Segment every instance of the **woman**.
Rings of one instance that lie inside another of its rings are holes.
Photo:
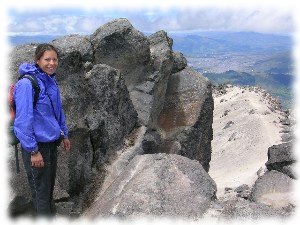
[[[70,151],[71,145],[68,136],[68,131],[65,120],[65,116],[62,107],[60,92],[55,79],[55,72],[58,66],[58,53],[54,46],[47,44],[41,44],[37,46],[35,53],[35,64],[24,63],[19,68],[20,77],[26,74],[36,76],[40,90],[38,99],[35,106],[33,105],[34,89],[30,80],[23,78],[18,81],[15,88],[16,116],[14,124],[14,131],[21,144],[22,154],[24,164],[32,194],[33,204],[37,215],[49,216],[54,214],[53,191],[55,182],[57,162],[57,147],[62,139],[63,144],[66,151]]]

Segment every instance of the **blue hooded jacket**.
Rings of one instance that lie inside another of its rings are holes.
[[[16,116],[14,124],[14,131],[21,144],[22,148],[29,152],[37,150],[37,142],[53,142],[59,139],[62,130],[65,139],[68,137],[68,131],[65,120],[65,116],[62,107],[60,92],[54,75],[50,76],[39,69],[38,65],[25,63],[19,67],[20,76],[27,74],[36,76],[37,78],[40,89],[39,97],[35,107],[33,106],[34,96],[34,88],[33,88],[30,80],[25,78],[20,80],[16,83],[14,96],[16,105]]]

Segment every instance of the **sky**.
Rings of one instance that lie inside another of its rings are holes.
[[[7,90],[8,85],[7,56],[10,50],[8,43],[7,36],[12,35],[54,35],[77,34],[91,34],[101,25],[116,18],[125,17],[130,21],[135,28],[143,32],[155,32],[159,30],[164,30],[168,32],[220,31],[250,31],[266,33],[289,34],[294,37],[295,43],[293,54],[297,63],[295,87],[299,87],[300,83],[298,76],[299,72],[300,47],[298,43],[300,39],[299,27],[300,23],[300,10],[296,0],[208,0],[204,1],[198,0],[126,0],[51,0],[47,1],[39,0],[9,0],[1,2],[0,13],[0,41],[1,45],[0,58],[0,90]],[[1,201],[0,208],[0,218],[6,218],[7,205],[9,193],[7,169],[7,141],[5,126],[0,126],[0,134],[1,138],[0,145],[0,180],[1,188],[0,197]],[[300,116],[299,101],[300,88],[295,88],[295,114]],[[0,107],[1,124],[6,124],[8,115],[4,107]],[[6,103],[7,91],[0,91],[0,98],[2,106]],[[16,223],[16,221],[8,220],[4,224]],[[295,132],[296,137],[300,135],[299,127]],[[286,224],[293,224],[294,221],[285,221]],[[164,221],[160,224],[171,224]],[[32,220],[25,223],[32,224]],[[277,220],[272,224],[279,224]],[[296,146],[300,145],[296,141]],[[299,116],[295,119],[298,121]]]
[[[143,32],[155,32],[159,30],[164,30],[168,32],[220,31],[252,31],[266,33],[293,34],[295,28],[295,24],[293,16],[293,8],[287,4],[254,5],[206,4],[176,4],[176,1],[165,1],[170,3],[169,7],[153,3],[152,5],[141,5],[136,2],[130,5],[130,1],[126,0],[126,7],[112,4],[97,4],[93,7],[86,4],[82,7],[76,4],[68,5],[54,4],[46,7],[43,3],[36,7],[29,6],[9,5],[6,12],[8,18],[7,31],[7,35],[54,35],[77,34],[91,34],[100,26],[107,22],[117,18],[125,17],[130,21],[135,28]]]

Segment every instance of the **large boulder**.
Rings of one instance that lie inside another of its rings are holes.
[[[105,24],[96,30],[90,37],[93,48],[95,60],[94,64],[106,64],[120,70],[123,75],[124,75],[127,87],[130,90],[137,84],[144,80],[144,78],[147,73],[147,66],[150,62],[150,56],[149,41],[140,31],[136,30],[128,20],[124,18],[125,19],[117,19]]]
[[[200,163],[195,160],[191,160],[185,157],[173,154],[150,154],[136,156],[123,171],[103,193],[104,194],[98,196],[91,206],[84,212],[84,216],[89,217],[112,217],[110,216],[125,218],[143,216],[154,216],[199,218],[204,214],[216,197],[216,186],[214,182],[202,167]]]
[[[168,86],[166,94],[164,107],[159,116],[159,129],[165,138],[167,145],[160,147],[166,152],[173,151],[173,149],[169,150],[167,146],[172,146],[172,141],[177,147],[179,144],[179,150],[175,150],[180,153],[180,154],[189,158],[198,160],[207,172],[209,169],[209,164],[211,157],[211,141],[213,137],[213,132],[212,127],[214,103],[212,96],[212,91],[210,82],[204,76],[190,68],[186,68],[178,72],[171,75],[169,79]]]

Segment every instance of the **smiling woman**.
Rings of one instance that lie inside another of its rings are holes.
[[[56,175],[57,163],[57,148],[62,142],[66,151],[69,151],[71,146],[68,136],[68,129],[66,123],[59,90],[55,76],[55,72],[58,65],[58,54],[56,48],[49,44],[39,44],[35,51],[35,64],[23,63],[19,68],[20,78],[15,86],[14,96],[16,112],[14,124],[14,133],[20,142],[23,161],[32,195],[32,199],[36,215],[41,216],[53,216],[55,212],[55,207],[53,199],[53,193]],[[25,75],[30,75],[37,81],[40,91],[36,100],[36,104],[32,104],[34,91],[30,81],[22,77]]]

